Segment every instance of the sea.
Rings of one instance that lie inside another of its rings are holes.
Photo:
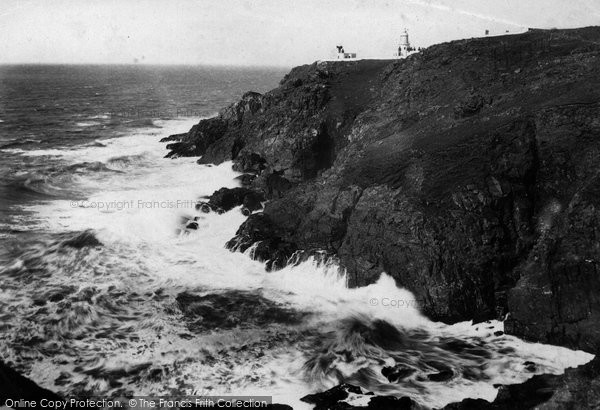
[[[494,400],[498,385],[520,383],[539,373],[558,374],[593,359],[593,355],[556,346],[529,343],[503,333],[503,322],[445,324],[431,321],[420,313],[417,299],[407,290],[398,287],[384,271],[377,283],[361,288],[348,288],[344,270],[331,261],[311,259],[270,273],[247,253],[231,252],[223,247],[246,218],[238,207],[223,214],[196,212],[196,201],[220,188],[239,186],[230,161],[219,165],[199,165],[196,158],[166,159],[165,136],[188,131],[192,125],[238,99],[246,91],[264,92],[276,86],[287,70],[279,68],[238,68],[191,66],[144,66],[10,65],[0,67],[0,359],[40,385],[68,397],[265,395],[297,409],[311,408],[299,398],[348,382],[379,395],[409,396],[425,407],[437,407],[469,397]],[[352,396],[346,400],[355,405],[365,405],[364,397]],[[187,222],[195,218],[199,229],[185,229]]]

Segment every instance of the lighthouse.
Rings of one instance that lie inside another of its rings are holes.
[[[409,55],[416,51],[415,49],[411,47],[409,40],[409,36],[407,31],[405,28],[403,32],[400,36],[400,43],[398,49],[397,57],[400,58],[405,58]]]

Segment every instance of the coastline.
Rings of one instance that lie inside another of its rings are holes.
[[[569,195],[578,198],[576,189],[560,195],[553,184],[574,184],[554,172],[555,167],[573,166],[571,180],[584,181],[582,165],[574,162],[578,147],[577,132],[585,134],[581,143],[594,144],[587,136],[597,132],[593,117],[599,100],[592,86],[599,78],[590,70],[598,54],[591,40],[599,35],[598,27],[564,30],[535,30],[519,35],[457,41],[434,46],[404,60],[325,63],[296,67],[282,80],[279,87],[265,94],[247,92],[240,101],[222,110],[218,116],[198,123],[187,133],[172,136],[168,157],[201,156],[200,163],[234,162],[234,170],[244,173],[243,185],[269,198],[265,211],[252,216],[240,228],[234,242],[241,251],[260,240],[274,243],[263,248],[260,258],[286,261],[294,251],[324,251],[337,257],[349,272],[351,285],[365,285],[377,279],[381,271],[387,272],[424,302],[422,308],[430,318],[448,322],[491,319],[504,316],[510,309],[516,334],[524,334],[519,320],[526,320],[526,312],[508,308],[509,299],[515,309],[520,302],[518,281],[527,275],[526,265],[552,233],[554,213],[566,210]],[[581,118],[580,123],[552,130],[546,125],[556,117]],[[388,248],[378,224],[387,226],[391,240],[399,244]],[[545,340],[576,347],[575,339],[561,339],[558,334]],[[573,150],[572,156],[555,165],[558,150]],[[595,350],[595,333],[579,346]],[[455,77],[465,66],[472,67],[469,76]],[[369,246],[371,240],[381,247]]]
[[[574,29],[518,35],[512,49],[499,38],[467,40],[440,45],[403,61],[321,63],[295,68],[282,81],[280,87],[266,94],[246,93],[241,100],[191,128],[189,132],[161,140],[169,144],[171,158],[201,156],[200,163],[227,166],[232,159],[240,187],[224,188],[205,198],[209,217],[237,208],[248,217],[226,245],[233,251],[249,254],[274,272],[294,266],[288,261],[304,262],[311,257],[333,257],[347,272],[353,289],[375,284],[382,270],[390,275],[388,289],[398,284],[412,291],[429,319],[450,323],[470,319],[480,323],[509,314],[505,330],[520,337],[596,353],[598,343],[595,290],[598,283],[588,265],[595,265],[594,233],[589,231],[595,216],[595,169],[594,154],[577,163],[582,150],[594,151],[598,125],[593,120],[599,101],[593,86],[599,79],[592,69],[600,55],[593,40],[600,38],[600,28]],[[517,405],[563,406],[573,403],[593,403],[598,391],[586,387],[600,378],[598,358],[576,369],[568,369],[564,375],[538,375],[523,383],[502,387],[494,403],[472,398],[443,408],[513,408]],[[360,395],[369,408],[420,408],[410,398],[374,397],[347,385],[308,398],[328,409],[345,399],[343,390]],[[0,375],[38,391],[0,364]],[[483,78],[493,84],[489,90],[474,86]],[[569,297],[574,314],[560,309]],[[454,83],[456,71],[469,73]],[[587,303],[591,310],[587,316],[579,310]],[[576,279],[571,278],[568,269],[579,269]],[[528,111],[517,103],[527,97]],[[566,169],[566,174],[551,173],[555,168]],[[491,81],[487,76],[496,71],[501,73]],[[572,301],[583,294],[583,302]],[[40,389],[39,394],[55,395]]]
[[[251,215],[227,246],[242,251],[256,245],[255,258],[269,262],[268,269],[281,269],[293,254],[323,252],[337,258],[349,272],[352,286],[372,284],[382,270],[392,274],[398,284],[416,293],[428,317],[449,323],[472,319],[478,321],[507,317],[507,332],[531,340],[597,352],[600,341],[597,324],[600,307],[595,291],[600,285],[593,272],[597,259],[591,228],[595,206],[593,195],[596,167],[591,154],[578,161],[587,152],[596,152],[597,117],[600,97],[592,85],[600,81],[593,68],[598,62],[600,27],[563,30],[534,30],[518,35],[456,41],[434,46],[401,61],[322,62],[293,69],[276,89],[264,94],[248,93],[216,117],[196,124],[188,133],[173,136],[169,156],[201,156],[200,164],[234,160],[234,169],[245,173],[244,186],[269,198],[264,212]],[[578,389],[578,378],[597,378],[595,361],[582,369],[567,372],[571,384],[561,390]],[[569,234],[568,224],[577,226],[577,237]],[[581,272],[574,282],[568,270]]]

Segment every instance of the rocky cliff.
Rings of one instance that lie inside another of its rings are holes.
[[[372,283],[383,270],[393,276],[398,284],[414,292],[429,318],[450,321],[499,317],[509,313],[508,331],[530,339],[596,351],[600,348],[600,294],[598,229],[600,214],[600,27],[570,30],[532,30],[520,35],[464,40],[434,46],[405,60],[383,61],[321,62],[293,69],[277,88],[265,94],[248,93],[213,119],[203,120],[186,134],[172,136],[169,156],[201,156],[200,162],[213,164],[232,159],[244,185],[269,199],[264,212],[252,214],[227,246],[242,250],[259,241],[256,255],[277,269],[293,252],[322,250],[338,258],[354,286]]]

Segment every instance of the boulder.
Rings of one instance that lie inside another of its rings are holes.
[[[246,208],[251,211],[262,209],[262,203],[265,199],[261,193],[244,187],[239,187],[235,188],[222,188],[212,194],[209,199],[208,204],[211,208],[218,208],[224,211],[228,211],[237,206],[243,205]]]

